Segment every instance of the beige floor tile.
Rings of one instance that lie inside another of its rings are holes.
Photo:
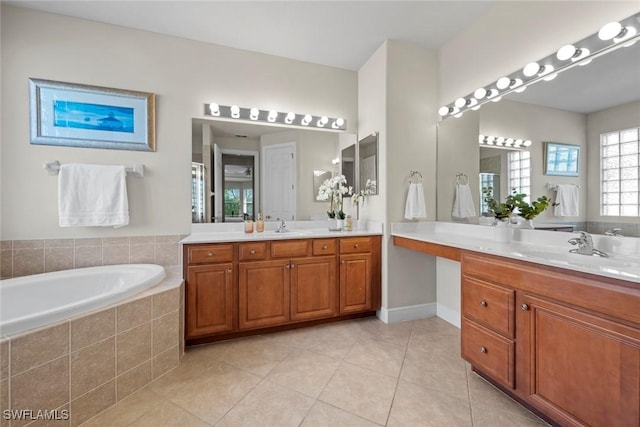
[[[386,324],[376,317],[370,317],[357,320],[352,323],[354,331],[358,338],[363,337],[369,339],[386,341],[401,346],[406,347],[410,338],[413,327],[412,322],[403,322],[392,324]]]
[[[320,400],[364,418],[380,424],[385,424],[393,400],[397,379],[346,363],[343,363],[320,396]]]
[[[532,413],[531,416],[523,417],[515,415],[511,412],[500,411],[487,406],[477,404],[473,406],[472,414],[474,425],[479,426],[506,427],[539,427],[548,426],[548,424],[537,418],[535,418]]]
[[[426,352],[414,350],[410,348],[407,352],[400,377],[403,380],[449,394],[450,395],[457,398],[468,398],[467,379],[463,360],[458,356],[447,351],[443,351],[437,348],[433,348]]]
[[[82,427],[120,427],[128,425],[145,414],[154,411],[164,403],[165,399],[161,396],[149,390],[149,388],[144,388],[127,397],[119,402],[114,406],[99,414],[82,425]]]
[[[218,348],[213,352],[212,356],[222,361],[262,377],[266,376],[274,367],[291,353],[292,348],[282,345],[277,345],[259,336],[250,338],[222,343],[213,344]]]
[[[448,352],[452,355],[460,358],[461,353],[460,348],[460,335],[458,331],[450,331],[440,327],[435,331],[431,331],[427,329],[415,328],[413,330],[408,345],[409,350],[429,351],[435,349]]]
[[[298,426],[304,418],[315,401],[306,396],[273,383],[265,379],[258,385],[216,424],[217,427],[232,427],[277,426],[281,427]]]
[[[298,341],[301,348],[331,357],[338,358],[344,358],[348,353],[351,348],[357,341],[357,334],[351,326],[346,322],[338,322],[334,324],[323,325],[312,328],[309,332],[302,335]]]
[[[169,400],[209,423],[213,424],[217,422],[258,384],[261,378],[238,368],[215,375],[203,377],[190,382],[187,387],[183,387],[180,391],[173,395]]]
[[[132,423],[130,426],[135,427],[156,427],[160,426],[165,427],[206,427],[211,425],[193,415],[171,402],[166,401],[153,410],[143,415]]]
[[[153,391],[168,398],[175,396],[183,390],[191,387],[194,382],[208,378],[214,378],[224,374],[236,372],[239,369],[222,361],[216,360],[205,369],[195,364],[191,364],[188,360],[184,362],[177,368],[150,384],[149,388]]]
[[[344,427],[376,427],[381,425],[359,417],[343,410],[320,401],[317,401],[302,423],[300,427],[333,427],[337,426]]]
[[[337,369],[340,364],[340,360],[316,353],[305,351],[299,351],[291,354],[273,369],[267,377],[268,380],[314,398],[318,397]]]
[[[400,380],[398,386],[389,418],[388,427],[395,427],[413,426],[436,427],[445,426],[450,427],[463,427],[472,426],[471,410],[467,398],[458,398]],[[479,426],[494,426],[491,424],[479,424]]]
[[[397,378],[401,370],[405,353],[405,347],[384,341],[374,341],[370,339],[366,339],[353,345],[351,349],[344,359],[348,363],[365,368]]]

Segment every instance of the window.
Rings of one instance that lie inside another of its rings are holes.
[[[610,132],[602,134],[600,139],[601,157],[601,216],[639,216],[639,151],[639,128],[625,130]]]
[[[511,193],[514,189],[518,193],[523,193],[528,196],[524,199],[528,202],[530,198],[530,190],[531,186],[530,181],[530,151],[510,151],[508,154],[508,179],[509,189],[508,193]]]

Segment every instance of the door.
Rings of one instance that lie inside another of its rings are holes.
[[[188,267],[186,290],[186,337],[191,338],[219,332],[230,331],[234,329],[233,268],[231,263],[218,264]]]
[[[289,259],[284,260],[247,262],[239,264],[239,329],[249,329],[266,326],[271,326],[286,323],[290,318],[290,273]]]
[[[273,221],[279,218],[286,220],[295,220],[296,214],[296,142],[283,144],[271,145],[263,147],[263,201],[264,219]]]
[[[340,258],[340,313],[346,313],[366,311],[373,309],[372,298],[372,286],[371,271],[372,257],[370,253],[364,254],[342,255]]]
[[[519,294],[517,317],[516,380],[519,391],[533,404],[565,425],[614,426],[640,426],[640,331],[629,327],[526,294]]]
[[[333,255],[317,257],[301,258],[292,259],[290,264],[291,282],[291,320],[305,320],[330,317],[336,314],[337,302],[336,259]]]

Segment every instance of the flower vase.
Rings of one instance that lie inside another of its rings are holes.
[[[493,232],[494,241],[499,242],[510,242],[513,231],[513,229],[509,223],[509,221],[502,221],[498,220],[495,224]]]
[[[337,231],[339,231],[344,229],[344,219],[340,219],[336,218],[336,222],[335,227]]]
[[[329,231],[340,231],[341,229],[341,227],[339,221],[342,221],[337,218],[333,217],[335,218],[330,217],[329,219],[328,217],[328,227]]]

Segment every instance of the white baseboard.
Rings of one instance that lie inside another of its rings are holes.
[[[436,303],[430,303],[426,304],[422,304],[388,309],[383,307],[377,311],[377,317],[386,323],[396,323],[406,321],[419,319],[436,316],[437,312],[437,308]]]
[[[457,311],[449,308],[441,304],[437,304],[436,313],[437,311],[437,317],[441,318],[451,324],[461,329],[461,314]]]

